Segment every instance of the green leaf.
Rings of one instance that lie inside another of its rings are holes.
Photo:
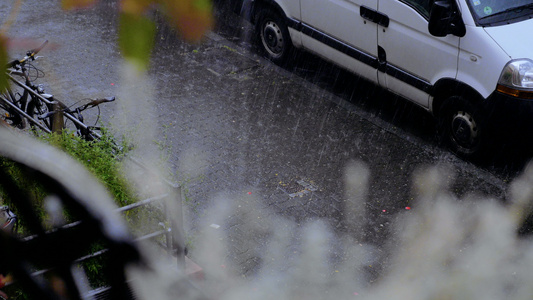
[[[8,53],[7,52],[7,40],[2,36],[0,36],[0,66],[6,66],[7,64]],[[8,88],[8,80],[5,71],[1,71],[3,72],[0,72],[0,91],[5,89]]]
[[[194,0],[192,3],[195,9],[202,11],[206,11],[209,13],[211,13],[212,8],[210,0]]]
[[[147,69],[152,48],[153,48],[156,30],[156,25],[152,21],[145,17],[122,12],[120,16],[119,27],[119,47],[124,57],[138,67],[140,72]]]

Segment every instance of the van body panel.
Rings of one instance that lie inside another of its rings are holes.
[[[303,47],[302,42],[302,40],[301,35],[302,37],[301,31],[297,30],[292,27],[288,27],[289,35],[290,33],[292,44],[293,42],[294,47],[299,48]]]
[[[465,0],[457,0],[456,2],[458,6],[461,13],[461,16],[463,21],[466,26],[476,26],[475,21],[473,17],[469,7]]]
[[[377,28],[377,24],[365,21],[360,14],[360,7],[363,5],[370,8],[377,9],[377,0],[301,0],[301,8],[302,22],[310,27],[335,39],[341,41],[370,55],[377,57],[377,39],[376,34]]]
[[[429,103],[430,95],[422,89],[413,88],[412,85],[400,80],[396,80],[394,83],[395,90],[389,90],[393,93],[405,97],[409,96],[409,100],[417,99],[421,99],[421,101],[413,101],[413,103],[418,105],[425,110],[430,111]],[[389,79],[390,81],[390,76]]]
[[[363,19],[360,12],[361,5],[375,10],[377,6],[377,0],[300,0],[303,26],[302,45],[308,50],[335,63],[372,81],[377,83],[377,73],[375,67],[377,54],[377,24]]]
[[[432,36],[428,30],[428,22],[429,12],[417,9],[401,1],[379,0],[379,11],[389,17],[390,22],[387,28],[381,26],[378,30],[378,45],[383,48],[386,54],[387,70],[378,76],[386,78],[386,88],[412,100],[422,106],[429,108],[429,87],[441,78],[455,78],[457,73],[457,58],[459,50],[459,38],[451,35],[440,38]],[[390,72],[387,68],[395,68],[411,75],[410,82],[403,76],[399,76],[398,72]],[[425,93],[420,93],[421,88]],[[429,86],[424,88],[424,84]]]
[[[471,26],[467,26],[466,35],[461,39],[460,46],[460,50],[458,60],[458,69],[457,80],[466,83],[478,92],[482,97],[486,98],[495,91],[498,80],[504,67],[509,61],[509,56],[485,31],[482,27]]]
[[[308,51],[324,58],[325,59],[335,63],[341,67],[346,69],[351,72],[353,72],[377,84],[377,70],[375,66],[365,63],[360,60],[354,58],[355,54],[349,55],[350,52],[357,52],[358,50],[351,48],[351,49],[346,45],[343,47],[337,47],[344,51],[339,50],[305,34],[302,34],[302,41]],[[359,55],[365,56],[367,60],[373,59],[372,57],[360,52]]]
[[[526,58],[533,59],[533,40],[531,37],[533,26],[533,19],[525,21],[519,22],[501,26],[487,27],[484,28],[488,35],[492,37],[497,44],[508,54],[511,59],[515,59]]]
[[[264,2],[272,2],[278,4],[281,9],[282,9],[286,16],[286,17],[290,19],[301,20],[300,0],[267,0]]]

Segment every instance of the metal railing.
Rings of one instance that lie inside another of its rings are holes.
[[[166,208],[166,219],[164,223],[160,221],[161,230],[154,231],[135,238],[134,241],[139,242],[156,238],[160,236],[165,236],[165,241],[164,245],[165,249],[169,255],[176,256],[178,267],[185,267],[185,256],[187,252],[182,234],[172,234],[176,232],[182,232],[181,228],[176,226],[181,222],[179,221],[173,223]],[[172,201],[169,197],[173,196],[169,193],[149,198],[118,208],[117,211],[123,213],[129,211],[159,202]],[[108,252],[108,249],[102,249],[79,258],[74,262],[79,263],[103,255]],[[60,229],[73,229],[81,225],[82,221],[77,221],[63,225]],[[53,269],[44,269],[32,273],[32,276],[40,276]],[[37,238],[37,235],[32,235],[20,239],[24,242],[30,242],[32,239]],[[181,203],[181,188],[178,187],[176,193],[177,197],[176,202]],[[181,219],[179,215],[176,215],[175,218]],[[165,223],[171,225],[167,227]],[[162,204],[166,207],[165,203]],[[179,214],[182,212],[176,212]]]

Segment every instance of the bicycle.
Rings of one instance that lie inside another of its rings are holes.
[[[23,129],[27,126],[26,119],[31,119],[27,113],[29,111],[27,105],[28,105],[29,89],[30,89],[46,96],[41,86],[35,86],[30,75],[30,69],[36,70],[35,80],[40,77],[40,71],[31,64],[37,57],[36,55],[49,43],[46,41],[35,49],[27,51],[26,56],[21,59],[14,60],[6,65],[6,70],[8,78],[15,84],[0,93],[0,106],[5,112],[2,116],[2,120],[10,126]],[[31,108],[36,109],[36,102],[32,102]],[[28,91],[21,86],[28,86]],[[34,124],[38,123],[34,119]]]
[[[35,84],[34,81],[44,76],[44,72],[30,63],[38,58],[37,54],[49,43],[46,41],[35,49],[27,51],[26,56],[21,59],[14,60],[7,65],[7,73],[8,79],[14,84],[0,94],[0,106],[5,112],[2,118],[4,122],[13,127],[24,129],[27,125],[27,120],[32,129],[37,129],[47,133],[56,132],[68,127],[67,121],[73,122],[77,134],[81,137],[90,141],[101,138],[101,134],[97,132],[101,129],[96,125],[99,119],[100,112],[99,107],[97,120],[93,126],[84,123],[84,119],[81,112],[89,108],[97,107],[99,104],[114,101],[116,97],[108,97],[96,99],[89,99],[89,102],[72,109],[60,101],[55,99],[53,95],[45,93],[43,86],[40,84]],[[34,70],[36,74],[32,77],[30,74],[30,70]]]

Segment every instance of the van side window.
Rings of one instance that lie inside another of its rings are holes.
[[[430,0],[399,0],[412,7],[423,16],[427,19],[429,19],[430,4]]]

